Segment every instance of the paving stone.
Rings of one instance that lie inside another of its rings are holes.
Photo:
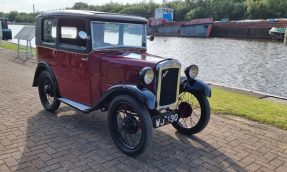
[[[104,170],[104,167],[100,164],[94,161],[94,162],[89,163],[88,165],[96,171],[99,171]]]
[[[4,159],[4,160],[8,167],[9,165],[9,167],[17,165],[19,163],[13,158],[6,158],[8,159]]]
[[[270,162],[268,163],[271,165],[275,167],[278,167],[284,163],[284,161],[279,160],[276,158]],[[287,169],[286,168],[286,170],[287,170]]]
[[[31,162],[39,169],[44,167],[48,165],[43,161],[40,159],[36,159]]]
[[[261,166],[254,163],[249,165],[245,168],[249,171],[254,171],[258,170]]]

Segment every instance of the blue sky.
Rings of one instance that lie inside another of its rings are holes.
[[[109,2],[112,0],[99,0],[101,1],[95,0],[1,0],[0,7],[0,12],[9,12],[13,10],[17,10],[19,12],[24,12],[28,13],[33,12],[33,3],[35,6],[35,10],[38,11],[44,11],[63,8],[67,7],[71,7],[76,2],[85,2],[89,4],[90,5],[101,5]],[[141,2],[144,0],[113,0],[113,2],[124,3],[122,4],[130,3]],[[160,3],[163,1],[161,0],[152,0],[155,2]],[[146,0],[147,3],[150,0]]]

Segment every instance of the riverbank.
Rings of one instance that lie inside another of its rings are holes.
[[[247,119],[263,123],[279,127],[287,130],[287,101],[286,99],[273,96],[266,94],[253,92],[248,90],[241,89],[223,86],[217,85],[210,85],[212,88],[212,96],[209,100],[212,113],[222,114],[226,114],[239,116]]]
[[[28,25],[35,26],[35,23],[9,23],[8,26],[11,25]]]
[[[211,108],[211,112],[214,114],[226,114],[238,116],[255,121],[271,125],[285,129],[287,129],[287,100],[283,98],[278,97],[267,94],[231,87],[213,84],[209,83],[212,88],[212,96],[209,100]],[[18,46],[10,43],[11,50],[1,48],[0,51],[3,54],[9,54],[16,57],[15,45],[16,47]],[[29,62],[36,63],[35,57],[32,58]],[[20,59],[24,58],[23,54]],[[4,44],[9,44],[8,42]],[[14,50],[12,49],[14,46]]]

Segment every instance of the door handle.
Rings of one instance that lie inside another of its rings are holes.
[[[89,59],[88,57],[86,58],[81,58],[82,61],[87,61],[88,63]]]

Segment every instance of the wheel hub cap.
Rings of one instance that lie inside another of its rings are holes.
[[[51,85],[49,85],[45,88],[44,92],[45,90],[45,93],[52,97],[53,97],[53,90]]]
[[[124,118],[123,121],[122,127],[127,133],[134,134],[138,131],[138,127],[137,120],[133,117],[128,116]]]
[[[193,109],[192,111],[192,107],[189,103],[185,102],[182,102],[181,104],[180,102],[179,109],[181,112],[181,118],[186,118],[191,116]]]

